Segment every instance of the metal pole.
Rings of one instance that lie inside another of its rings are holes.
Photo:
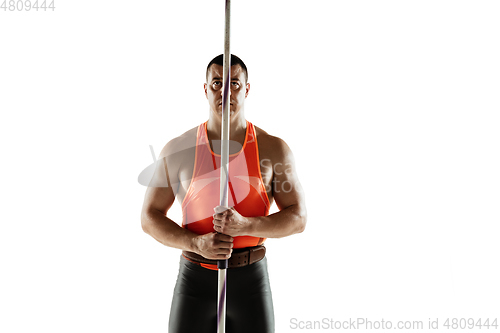
[[[231,67],[230,58],[230,0],[225,0],[225,25],[223,67],[223,88],[222,111],[221,142],[221,164],[220,187],[220,206],[228,207],[228,202],[229,148],[230,112],[230,101],[229,97],[230,89],[230,71]],[[228,259],[218,261],[218,288],[217,333],[225,333],[226,311],[226,272],[228,265]]]

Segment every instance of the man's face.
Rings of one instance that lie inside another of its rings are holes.
[[[207,81],[204,85],[205,94],[209,102],[210,107],[212,111],[219,116],[222,117],[222,104],[223,66],[214,64],[209,68]],[[250,88],[250,84],[246,83],[245,74],[241,66],[239,65],[235,65],[231,67],[230,111],[231,116],[238,113],[243,107],[244,101],[248,94]]]

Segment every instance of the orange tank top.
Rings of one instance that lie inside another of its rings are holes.
[[[207,121],[198,127],[194,169],[189,187],[182,203],[183,218],[182,223],[183,227],[198,234],[206,234],[215,231],[213,227],[213,220],[214,208],[219,205],[220,179],[220,167],[221,157],[213,152],[208,141],[207,128]],[[270,204],[261,175],[257,140],[253,124],[247,121],[246,133],[244,143],[240,151],[229,156],[229,183],[228,204],[245,217],[265,216],[269,214]],[[250,236],[234,236],[233,248],[243,248],[261,245],[266,239]],[[202,266],[213,269],[215,265],[201,264]]]

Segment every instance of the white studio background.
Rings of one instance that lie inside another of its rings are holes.
[[[270,276],[273,290],[277,332],[292,332],[291,318],[302,322],[363,317],[372,320],[421,320],[427,324],[428,318],[491,318],[500,313],[499,265],[500,139],[500,61],[500,4],[496,1],[233,1],[232,51],[248,65],[251,88],[246,107],[247,119],[286,141],[293,151],[307,200],[308,226],[303,234],[267,241]],[[153,161],[149,146],[158,154],[167,141],[208,119],[208,106],[202,90],[207,62],[223,51],[223,1],[55,1],[55,11],[0,11],[1,209],[0,244],[0,332],[166,332],[171,299],[181,252],[163,246],[142,231],[139,218],[145,189],[136,178]],[[171,217],[180,222],[180,207],[176,202]]]

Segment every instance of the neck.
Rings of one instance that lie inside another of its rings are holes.
[[[246,133],[246,119],[239,113],[230,117],[230,123],[229,140],[240,142],[243,137],[243,141]],[[221,134],[222,118],[214,116],[211,112],[209,119],[207,123],[207,129],[208,135],[210,140],[221,140]]]

